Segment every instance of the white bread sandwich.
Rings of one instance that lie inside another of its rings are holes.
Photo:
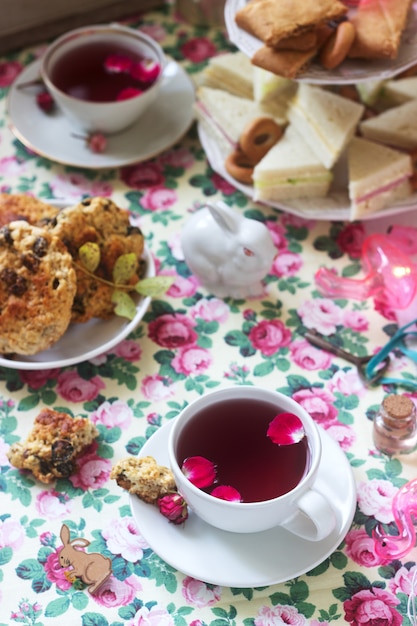
[[[412,192],[410,181],[410,177],[412,173],[412,166],[411,157],[404,153],[362,138],[354,137],[348,147],[347,151],[349,182],[349,195],[351,203],[351,210],[350,219],[355,220],[384,209],[399,200],[408,197]]]
[[[277,98],[279,99],[283,97],[292,96],[295,94],[297,87],[297,82],[291,79],[280,76],[260,67],[253,66],[253,96],[254,100],[260,103],[269,102]]]
[[[394,105],[399,105],[411,100],[417,99],[417,76],[411,76],[402,78],[389,80],[384,84],[384,94],[389,101]]]
[[[276,143],[255,167],[253,172],[254,196],[254,201],[269,201],[274,202],[303,197],[322,197],[327,195],[332,179],[332,172],[324,167],[321,162],[299,134],[291,124],[286,130],[281,140]]]
[[[285,125],[287,118],[287,109],[288,105],[284,102],[276,102],[261,104],[249,99],[239,97],[222,90],[202,86],[197,90],[195,108],[197,119],[203,120],[210,125],[217,139],[227,152],[238,148],[240,135],[249,122],[260,117],[271,117],[280,125]]]
[[[321,88],[304,83],[300,83],[296,94],[290,105],[288,112],[288,119],[296,128],[327,169],[331,169],[354,134],[358,123],[364,111],[363,105]]]
[[[238,51],[218,55],[210,58],[207,65],[201,74],[201,84],[216,89],[221,89],[230,93],[244,98],[253,99],[254,93],[254,66],[252,65],[248,56],[242,52]]]
[[[414,150],[417,146],[417,98],[398,106],[389,109],[379,114],[360,123],[359,128],[362,135],[366,138],[397,148],[408,150]]]

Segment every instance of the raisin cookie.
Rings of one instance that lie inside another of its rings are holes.
[[[12,444],[7,454],[9,461],[14,467],[31,471],[34,477],[44,483],[50,483],[59,478],[67,478],[74,472],[76,460],[96,438],[99,434],[95,425],[87,419],[79,416],[73,417],[65,413],[49,408],[45,408],[36,416],[32,430],[25,441]]]
[[[133,286],[143,276],[145,267],[142,258],[144,247],[144,239],[140,229],[130,224],[128,211],[120,208],[109,198],[95,197],[84,200],[75,206],[64,208],[50,225],[51,232],[61,239],[74,259],[77,278],[77,290],[72,309],[72,322],[85,322],[94,317],[108,319],[113,316],[115,306],[111,299],[114,291],[113,272],[116,260],[122,255],[132,253],[136,254],[136,270],[130,281]],[[100,261],[92,276],[84,269],[79,257],[79,249],[89,241],[98,245],[100,252]]]
[[[34,225],[42,226],[58,214],[59,209],[36,198],[25,194],[14,194],[0,193],[0,227],[12,222],[10,221],[24,220]]]
[[[7,354],[33,355],[52,346],[65,332],[70,322],[72,305],[76,290],[76,277],[71,256],[61,241],[43,228],[34,226],[24,221],[16,221],[0,228],[0,353]]]
[[[111,470],[110,478],[116,480],[118,485],[132,494],[136,495],[142,500],[151,504],[156,504],[159,498],[171,492],[176,491],[176,486],[174,477],[172,471],[167,467],[158,465],[153,457],[146,456],[141,458],[129,457],[118,462]]]

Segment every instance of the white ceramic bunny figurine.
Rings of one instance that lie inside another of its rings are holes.
[[[184,225],[181,235],[181,243],[185,261],[192,272],[211,293],[219,297],[229,296],[234,298],[259,297],[263,292],[262,280],[269,271],[277,251],[268,228],[260,221],[247,218],[222,202],[208,203],[203,208],[195,212]]]

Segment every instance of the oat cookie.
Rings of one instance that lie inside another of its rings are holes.
[[[10,354],[33,355],[52,346],[65,332],[70,322],[72,305],[76,290],[76,277],[71,256],[61,241],[45,229],[31,225],[24,221],[14,221],[0,228],[0,354]]]
[[[87,199],[76,205],[62,210],[51,225],[51,232],[60,238],[68,249],[74,260],[77,278],[77,290],[72,309],[72,322],[85,322],[94,317],[108,319],[114,315],[114,305],[111,300],[114,289],[113,285],[109,285],[88,274],[80,267],[79,250],[82,245],[88,242],[97,243],[100,249],[100,264],[94,273],[98,277],[111,282],[114,265],[119,256],[133,252],[137,258],[137,265],[136,272],[131,281],[132,285],[137,283],[144,273],[144,264],[141,258],[144,248],[144,239],[140,230],[130,224],[128,211],[120,208],[110,199],[97,197]]]
[[[38,199],[26,194],[14,194],[0,193],[0,227],[13,221],[24,220],[31,224],[43,226],[47,221],[54,218],[59,211],[59,209]]]
[[[119,461],[111,470],[110,478],[116,480],[117,484],[124,489],[137,496],[144,501],[151,504],[156,504],[159,498],[171,492],[176,491],[176,484],[171,470],[167,467],[158,465],[153,457],[147,456],[142,458],[130,457]]]
[[[76,460],[94,440],[98,435],[98,431],[95,425],[87,419],[79,416],[73,417],[65,413],[48,408],[44,408],[35,419],[33,428],[26,440],[12,444],[8,452],[8,458],[14,467],[31,471],[35,478],[44,483],[50,483],[59,478],[64,478],[69,476],[73,473]]]

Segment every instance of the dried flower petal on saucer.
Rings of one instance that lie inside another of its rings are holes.
[[[35,419],[33,428],[25,441],[12,444],[8,452],[8,458],[14,467],[31,471],[34,477],[44,483],[50,483],[59,478],[66,478],[73,473],[76,460],[94,440],[98,435],[98,431],[95,425],[87,419],[79,416],[73,417],[65,413],[48,408],[44,408]]]
[[[139,458],[131,457],[121,460],[114,465],[111,471],[110,478],[116,480],[118,485],[132,494],[136,495],[142,500],[151,504],[156,504],[160,498],[171,492],[176,491],[176,486],[173,474],[169,468],[158,465],[155,459],[150,456]]]
[[[305,433],[302,421],[295,414],[283,412],[279,414],[270,422],[267,435],[272,441],[274,443],[278,445],[289,445],[300,442],[305,435]]]

